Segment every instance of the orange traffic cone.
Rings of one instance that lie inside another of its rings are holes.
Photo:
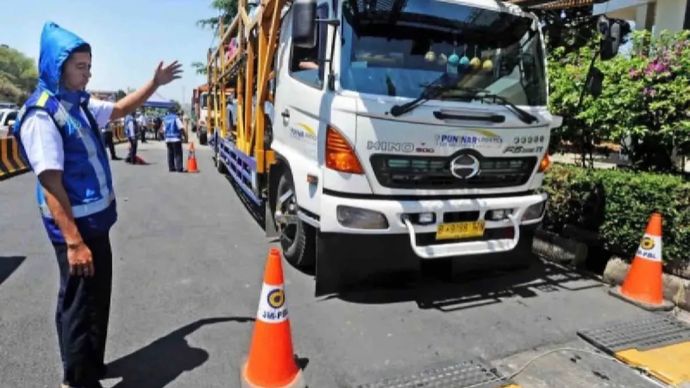
[[[188,151],[187,172],[190,173],[196,173],[200,171],[197,168],[197,164],[195,156],[194,145],[194,143],[190,143],[190,146]]]
[[[242,386],[254,388],[263,387],[305,387],[301,371],[294,360],[290,326],[283,283],[283,275],[280,251],[276,248],[272,248],[268,256],[256,320],[248,357],[242,368]]]
[[[658,213],[652,213],[645,232],[631,266],[622,286],[611,289],[611,294],[648,310],[669,310],[673,308],[673,304],[663,299],[662,267],[662,216]]]

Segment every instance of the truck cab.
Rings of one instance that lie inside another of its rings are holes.
[[[538,18],[512,4],[479,0],[396,0],[392,1],[330,0],[296,0],[289,5],[282,0],[263,2],[243,40],[262,35],[249,30],[270,26],[271,16],[279,9],[279,34],[272,57],[249,61],[255,53],[244,54],[243,48],[252,46],[241,41],[238,57],[230,62],[246,64],[246,70],[236,71],[239,96],[248,104],[238,104],[250,121],[239,123],[239,140],[220,147],[220,156],[241,188],[257,204],[266,203],[266,224],[276,226],[285,258],[297,267],[316,267],[317,294],[373,272],[416,269],[423,260],[449,259],[456,263],[494,259],[499,263],[516,264],[530,256],[532,234],[544,215],[546,196],[540,189],[550,159],[547,154],[551,129],[559,126],[562,120],[547,111],[546,55]],[[253,92],[272,107],[253,113]],[[258,92],[267,90],[254,77],[270,74],[269,98]],[[230,28],[243,25],[239,16]],[[229,73],[222,65],[215,74]]]
[[[538,191],[549,163],[547,152],[551,129],[560,125],[560,119],[548,113],[545,50],[537,18],[514,6],[482,1],[410,0],[403,2],[364,2],[340,1],[297,2],[284,19],[279,47],[272,148],[280,157],[293,182],[295,214],[303,224],[288,241],[300,247],[299,240],[315,238],[345,242],[363,236],[393,237],[392,241],[402,242],[413,256],[423,259],[505,253],[530,244],[532,232],[543,216],[546,195]],[[284,216],[291,208],[279,200],[274,213],[283,232],[291,227]],[[296,249],[293,262],[310,262],[303,250]],[[279,188],[275,198],[283,198]],[[292,253],[289,244],[283,250]]]

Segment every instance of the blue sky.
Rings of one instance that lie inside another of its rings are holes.
[[[199,19],[215,16],[217,11],[210,7],[211,0],[21,0],[9,2],[0,7],[2,18],[0,25],[0,44],[5,44],[38,61],[40,32],[45,21],[51,20],[75,33],[91,44],[93,52],[92,77],[87,89],[110,90],[137,88],[153,77],[154,69],[160,60],[167,62],[178,59],[183,65],[184,71],[183,78],[161,88],[157,91],[161,97],[178,100],[183,103],[189,102],[193,88],[205,82],[205,78],[196,74],[190,65],[193,61],[205,61],[207,50],[213,39],[211,30],[198,28],[195,23]]]

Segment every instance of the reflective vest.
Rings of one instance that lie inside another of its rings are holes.
[[[177,125],[178,116],[174,114],[168,114],[163,118],[165,134],[166,141],[181,141],[181,128]]]
[[[58,98],[49,91],[39,88],[29,98],[19,113],[13,131],[22,151],[26,157],[20,137],[20,131],[23,120],[30,111],[39,109],[47,112],[53,120],[62,138],[64,154],[63,176],[62,180],[70,202],[77,227],[83,238],[106,235],[117,218],[115,195],[113,190],[112,176],[105,149],[100,137],[95,120],[88,108],[89,95],[84,92],[71,93],[66,97]],[[64,238],[47,205],[42,188],[39,183],[36,190],[37,199],[45,227],[51,240],[55,242],[64,242]],[[80,105],[88,119],[86,123],[80,112]]]
[[[127,115],[125,118],[125,135],[129,138],[135,138],[136,136],[137,128],[137,124],[135,120],[132,115]]]

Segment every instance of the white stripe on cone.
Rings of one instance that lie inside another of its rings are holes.
[[[257,315],[257,319],[263,322],[270,323],[278,323],[287,320],[288,313],[283,285],[277,286],[264,283],[263,284]]]
[[[662,241],[661,237],[652,235],[645,233],[645,234],[641,241],[637,251],[636,256],[647,259],[653,261],[662,261]]]

